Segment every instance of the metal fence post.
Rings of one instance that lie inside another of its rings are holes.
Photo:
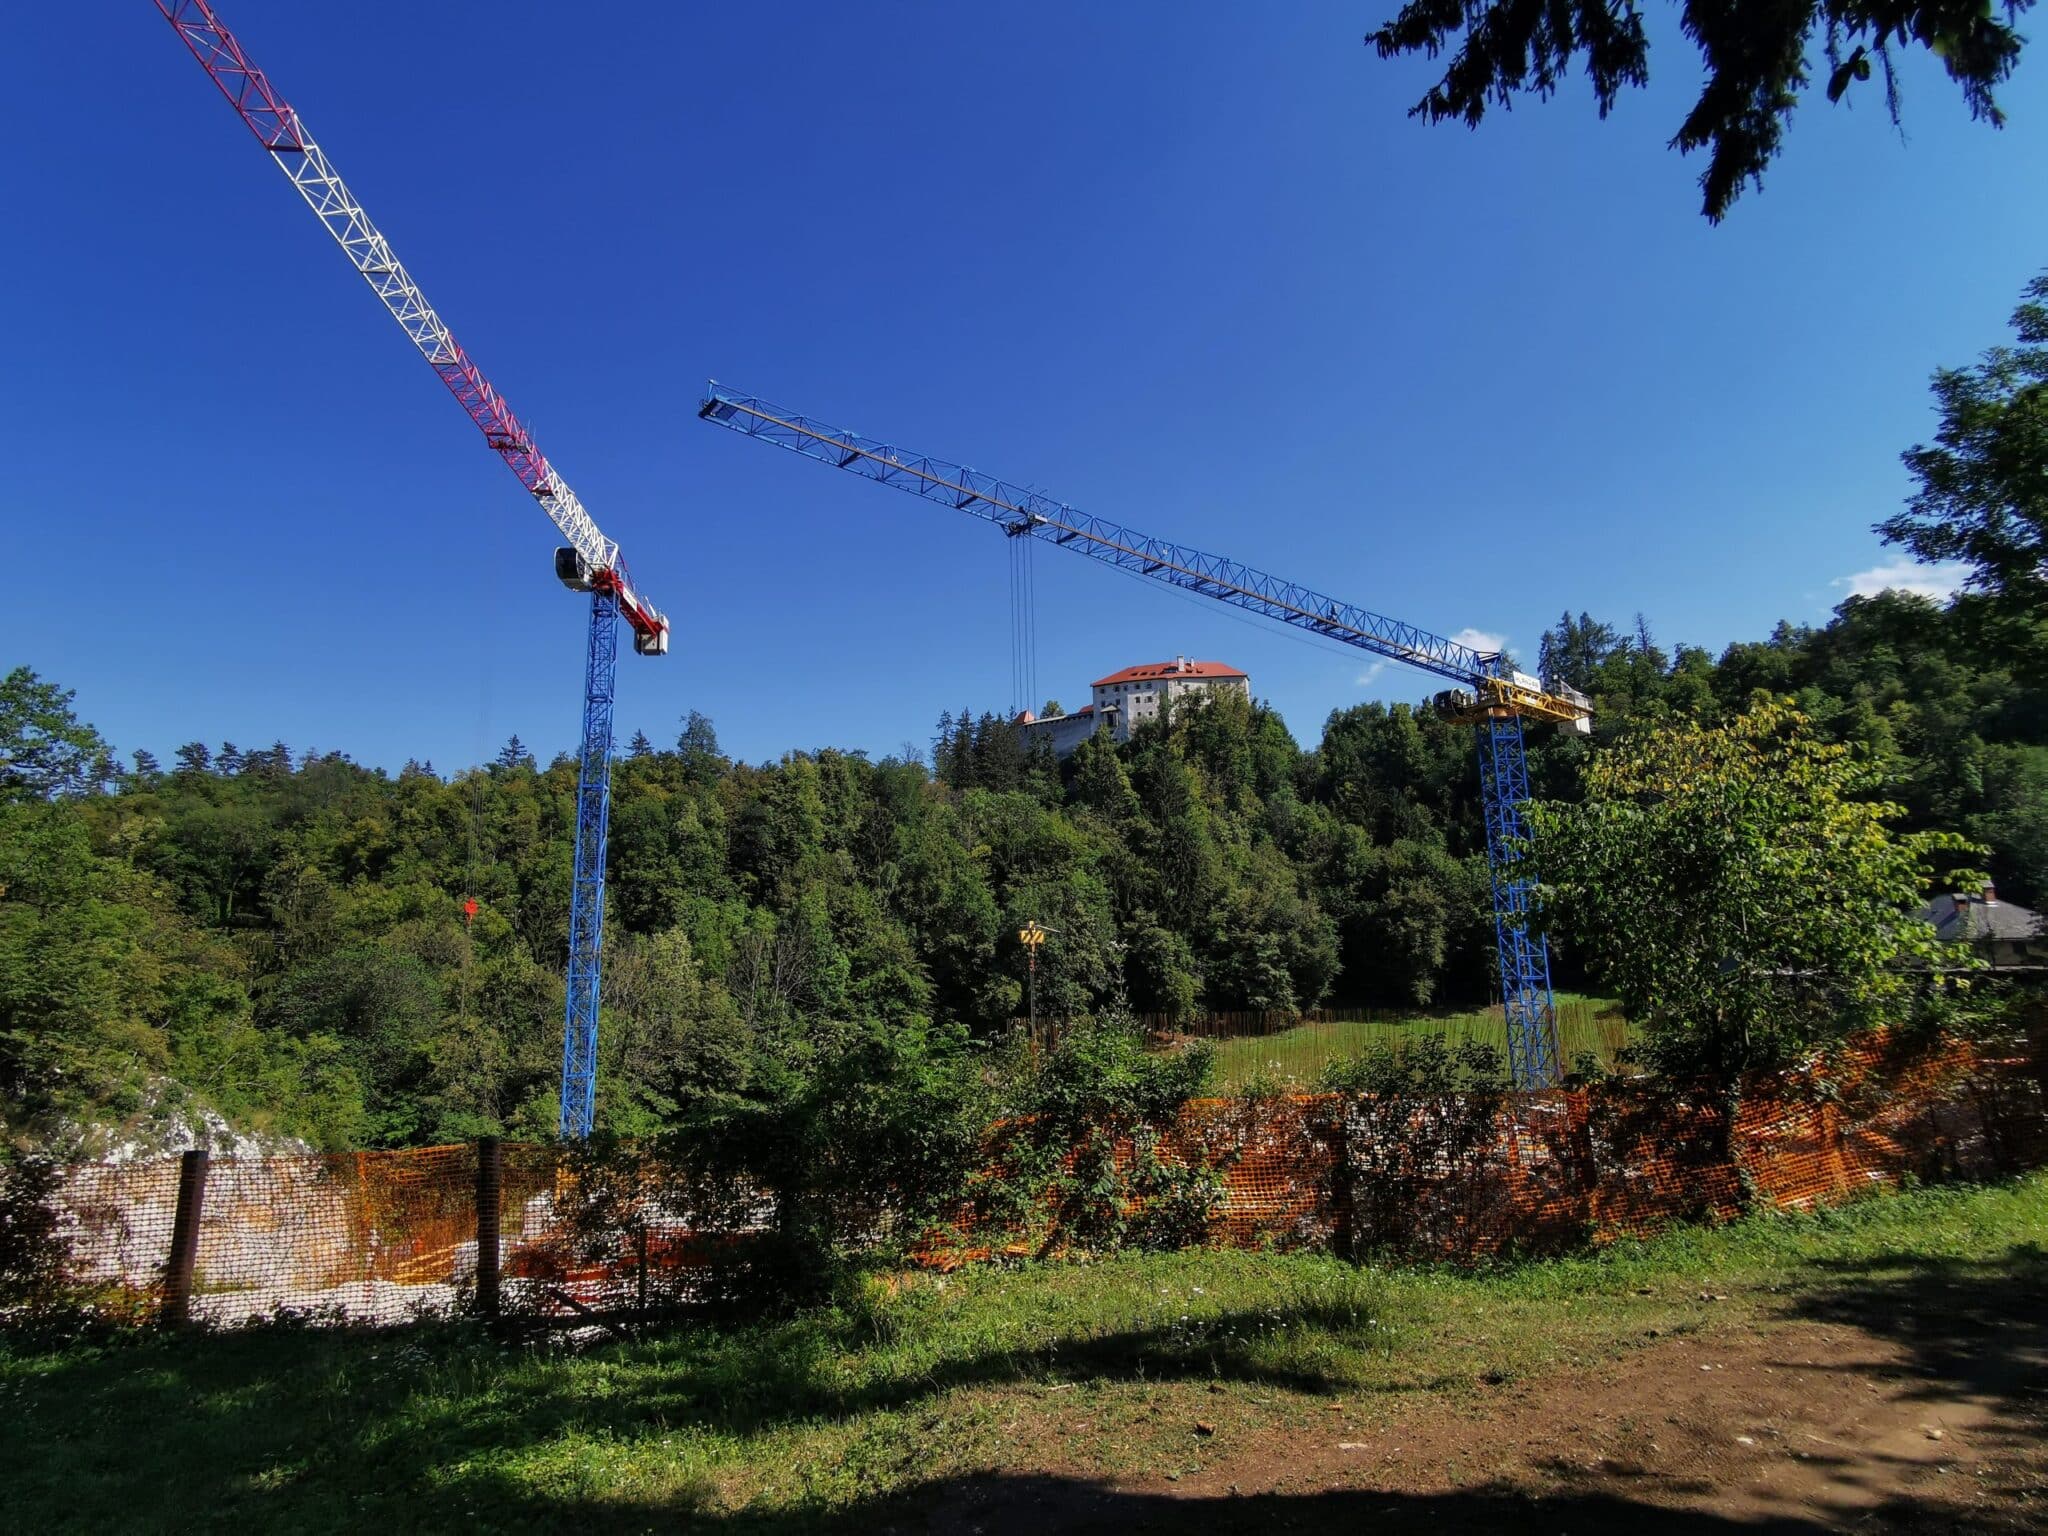
[[[170,1252],[166,1266],[160,1321],[166,1326],[183,1326],[188,1320],[210,1156],[208,1149],[198,1148],[182,1154]]]
[[[499,1137],[487,1136],[477,1141],[476,1200],[476,1294],[478,1310],[488,1319],[496,1319],[500,1306],[502,1150]]]

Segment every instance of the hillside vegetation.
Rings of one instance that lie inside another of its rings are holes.
[[[1023,1010],[1016,928],[1033,917],[1059,930],[1040,958],[1039,1008],[1046,1016],[1349,1005],[1449,1009],[1486,1002],[1491,929],[1471,735],[1424,709],[1367,704],[1332,712],[1311,751],[1267,708],[1226,700],[1142,732],[1124,748],[1091,742],[1068,765],[1026,756],[992,716],[944,718],[928,764],[820,748],[756,766],[726,759],[707,720],[692,714],[671,746],[635,738],[615,773],[599,1116],[615,1131],[650,1132],[706,1098],[740,1103],[789,1091],[829,1059],[948,1071]],[[118,762],[57,686],[21,667],[0,684],[0,1096],[16,1146],[184,1099],[328,1146],[417,1144],[493,1132],[544,1138],[555,1122],[576,767],[566,755],[541,765],[516,739],[492,763],[446,776],[421,763],[392,774],[328,753],[187,744],[163,764],[144,751]],[[1568,615],[1542,643],[1542,670],[1596,696],[1597,740],[1531,734],[1535,794],[1573,804],[1591,753],[1658,718],[1725,719],[1760,690],[1794,697],[1823,740],[1852,744],[1914,827],[1957,830],[1982,843],[2001,889],[2023,903],[2048,898],[2048,724],[2035,640],[1973,610],[1892,594],[1847,602],[1824,628],[1793,628],[1714,656]],[[1558,957],[1561,984],[1581,979],[1569,950]]]

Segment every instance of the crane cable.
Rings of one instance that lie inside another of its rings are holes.
[[[1037,665],[1035,566],[1032,552],[1037,540],[1013,535],[1008,540],[1011,689],[1011,718],[1037,707]]]

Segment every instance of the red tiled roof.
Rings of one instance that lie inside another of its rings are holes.
[[[1183,665],[1172,661],[1128,667],[1096,681],[1092,686],[1097,688],[1124,683],[1182,678],[1248,678],[1248,674],[1225,663],[1214,661],[1191,661]]]

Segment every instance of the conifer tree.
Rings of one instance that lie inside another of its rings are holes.
[[[1901,117],[1893,48],[1923,47],[1939,59],[1975,119],[2003,126],[1993,89],[2011,76],[2024,41],[2015,24],[2032,0],[1824,0],[1789,6],[1766,0],[1680,0],[1682,29],[1699,50],[1707,74],[1696,102],[1669,143],[1683,153],[1709,152],[1700,180],[1705,217],[1719,221],[1746,186],[1759,185],[1812,78],[1809,57],[1817,51],[1828,67],[1825,95],[1830,104],[1865,88],[1875,69],[1882,72],[1885,108],[1896,126]],[[1514,0],[1405,0],[1396,17],[1366,37],[1380,56],[1451,53],[1442,77],[1411,109],[1410,115],[1477,126],[1491,107],[1509,108],[1517,96],[1550,97],[1577,63],[1585,68],[1600,117],[1608,116],[1624,87],[1643,87],[1649,79],[1649,39],[1639,7],[1606,0],[1565,0],[1534,6]]]
[[[711,719],[697,709],[690,709],[677,739],[677,750],[689,778],[696,783],[706,785],[714,782],[731,764],[723,754]]]
[[[2048,611],[2048,272],[2030,282],[2011,320],[2019,345],[1992,347],[1974,367],[1939,370],[1932,384],[1942,422],[1934,445],[1917,445],[1902,456],[1919,487],[1906,509],[1876,526],[1879,533],[1923,562],[1961,562],[1981,605],[1995,618],[2020,621],[2011,631],[2039,662],[2041,616]]]

